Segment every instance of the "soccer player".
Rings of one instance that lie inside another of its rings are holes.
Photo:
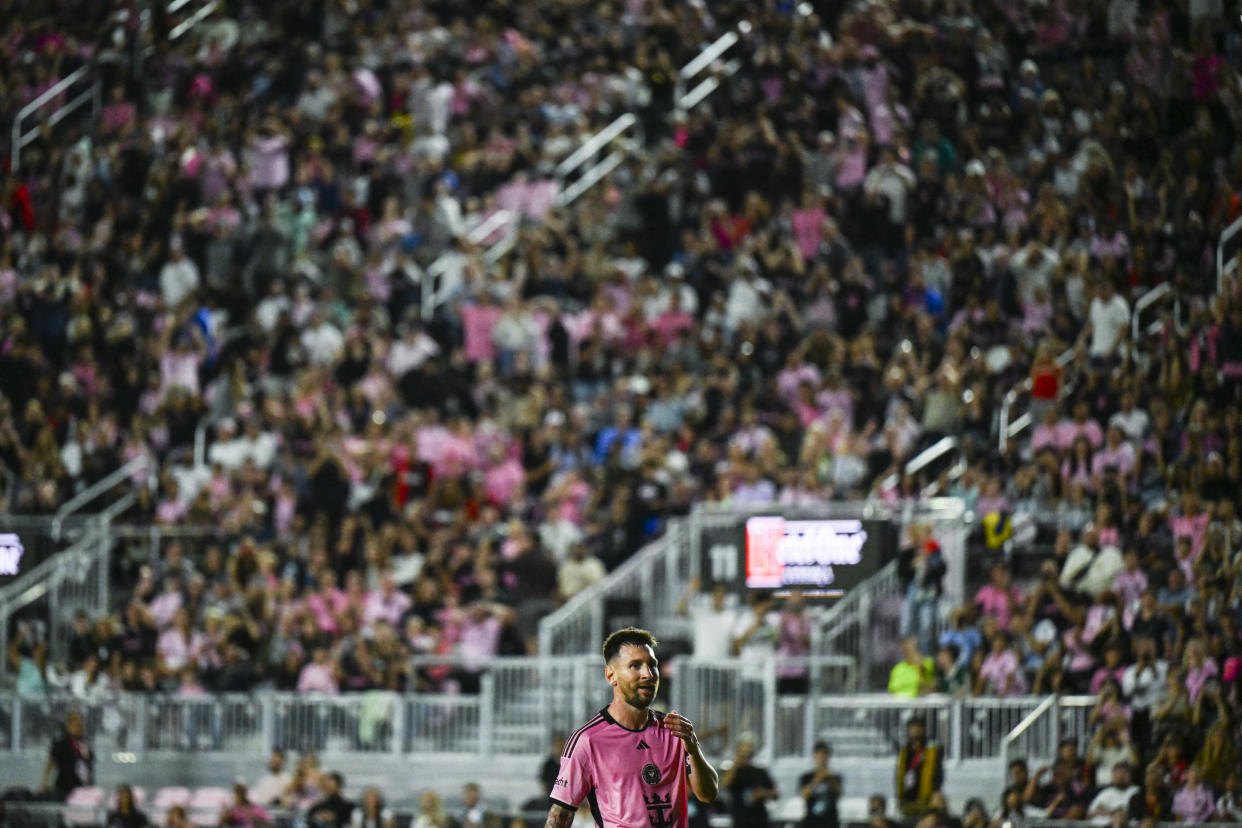
[[[659,690],[659,663],[654,652],[657,642],[649,631],[630,627],[613,632],[604,643],[605,678],[614,688],[612,702],[567,739],[551,794],[552,804],[544,828],[568,828],[583,801],[588,801],[596,824],[602,828],[687,828],[687,794],[689,788],[702,803],[714,801],[719,783],[716,771],[705,758],[692,723],[675,711],[664,714],[649,710]]]

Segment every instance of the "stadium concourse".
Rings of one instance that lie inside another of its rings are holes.
[[[0,107],[10,119],[60,77],[87,65],[102,84],[98,119],[69,118],[9,152],[0,225],[0,451],[7,513],[49,514],[123,463],[144,456],[158,472],[117,523],[200,529],[156,551],[119,556],[114,613],[82,619],[65,652],[47,652],[35,623],[10,632],[13,692],[25,700],[62,689],[88,700],[124,690],[185,695],[270,688],[345,694],[375,689],[470,692],[477,675],[410,669],[408,655],[531,653],[538,619],[624,561],[694,503],[799,505],[870,496],[893,503],[936,487],[977,514],[977,594],[936,634],[940,595],[934,542],[906,557],[908,650],[892,687],[906,694],[1098,693],[1093,729],[1050,768],[1013,769],[1003,799],[948,813],[924,784],[905,785],[904,817],[924,827],[1008,822],[1046,812],[1059,819],[1237,820],[1242,630],[1242,416],[1242,300],[1235,277],[1217,271],[1215,243],[1239,216],[1242,37],[1225,3],[1035,0],[864,3],[444,2],[221,0],[188,30],[161,2],[8,3]],[[565,207],[555,168],[592,134],[626,112],[637,116],[642,142],[605,180]],[[681,109],[677,70],[727,30],[742,33],[714,95]],[[468,231],[503,208],[522,217],[515,247],[491,262]],[[906,460],[948,435],[958,441],[956,460],[906,474]],[[432,297],[422,276],[446,252],[460,272]],[[1031,427],[1010,429],[1011,387],[1017,400]],[[1139,299],[1164,285],[1165,298],[1139,318]],[[193,448],[200,423],[207,429],[200,466]],[[772,627],[771,646],[799,652]],[[430,802],[423,825],[445,824]]]

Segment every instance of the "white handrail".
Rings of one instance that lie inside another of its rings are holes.
[[[52,538],[59,539],[64,520],[91,501],[99,497],[129,477],[147,470],[149,461],[145,454],[131,460],[64,503],[57,511],[53,519],[52,530]]]
[[[688,80],[707,68],[711,63],[740,40],[738,34],[731,30],[723,35],[711,44],[679,70],[679,77]]]
[[[922,451],[906,463],[904,470],[907,474],[914,474],[944,455],[958,447],[959,443],[957,437],[946,436]],[[881,488],[892,488],[900,484],[899,476],[895,473],[885,478],[881,483]]]
[[[88,75],[90,69],[90,65],[84,65],[62,79],[19,110],[13,122],[12,135],[12,171],[18,170],[21,150],[38,136],[38,129],[36,128],[27,133],[22,132],[22,122],[30,115],[60,95],[71,86]],[[61,108],[54,115],[71,107],[75,109],[81,105],[81,95],[72,104]],[[66,117],[67,112],[56,120]]]
[[[1224,259],[1224,252],[1226,244],[1236,235],[1242,231],[1242,216],[1228,226],[1221,234],[1217,247],[1216,266],[1218,279],[1217,284],[1218,293],[1223,290],[1223,283],[1228,271],[1237,270],[1236,258],[1231,256],[1227,263]]]
[[[217,8],[218,4],[215,0],[211,0],[199,9],[191,16],[174,27],[169,33],[168,37],[170,41],[178,39],[208,16]]]
[[[1149,307],[1172,293],[1172,289],[1168,282],[1164,282],[1147,292],[1136,301],[1131,322],[1132,332],[1131,348],[1136,347],[1139,341],[1141,332],[1140,327],[1140,314]]]
[[[625,113],[603,128],[589,139],[556,167],[556,174],[557,178],[563,178],[585,164],[601,149],[628,129],[638,123],[638,118],[631,113]]]
[[[558,193],[553,202],[558,206],[565,206],[571,204],[584,193],[625,161],[627,154],[619,150],[612,153],[585,173],[572,185]]]

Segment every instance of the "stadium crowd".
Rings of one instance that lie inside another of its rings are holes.
[[[980,520],[980,543],[1003,563],[941,634],[932,612],[941,597],[935,542],[917,546],[903,570],[909,585],[904,692],[1099,692],[1093,762],[1059,762],[1054,785],[1103,785],[1123,759],[1136,785],[1155,766],[1168,792],[1225,787],[1238,744],[1242,590],[1242,416],[1242,296],[1233,277],[1217,282],[1214,241],[1238,214],[1241,38],[1213,3],[1084,2],[718,3],[426,3],[233,1],[177,41],[159,12],[145,26],[138,3],[20,4],[0,55],[7,76],[0,107],[8,116],[77,64],[96,63],[106,102],[90,129],[45,131],[3,175],[0,265],[0,449],[9,511],[46,514],[123,462],[146,456],[158,471],[122,522],[198,528],[118,573],[133,589],[111,617],[79,618],[66,663],[46,666],[37,641],[13,639],[21,693],[60,682],[85,695],[123,688],[194,692],[271,686],[333,693],[378,688],[474,688],[473,669],[410,668],[409,654],[458,655],[469,666],[490,654],[529,652],[538,618],[613,567],[696,502],[796,504],[868,496],[894,501],[935,488],[965,498]],[[570,206],[556,206],[555,165],[614,116],[638,113],[645,149]],[[674,111],[675,72],[705,44],[744,18],[739,70],[699,107]],[[490,264],[465,231],[501,208],[522,215],[514,250]],[[959,438],[963,472],[904,473],[904,461],[947,434]],[[1008,390],[1026,380],[1031,427],[998,449],[997,416]],[[1173,293],[1158,309],[1159,334],[1133,338],[1135,300],[1162,283]],[[423,272],[444,253],[454,262],[434,313],[424,313]],[[1042,777],[1018,804],[1045,806]],[[208,434],[202,467],[192,451],[200,423]]]

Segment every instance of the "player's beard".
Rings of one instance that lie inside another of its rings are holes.
[[[641,686],[637,684],[633,686],[632,691],[625,695],[625,702],[636,709],[647,709],[654,701],[658,692],[659,686],[658,681],[650,686],[650,693],[645,694],[641,692]]]

